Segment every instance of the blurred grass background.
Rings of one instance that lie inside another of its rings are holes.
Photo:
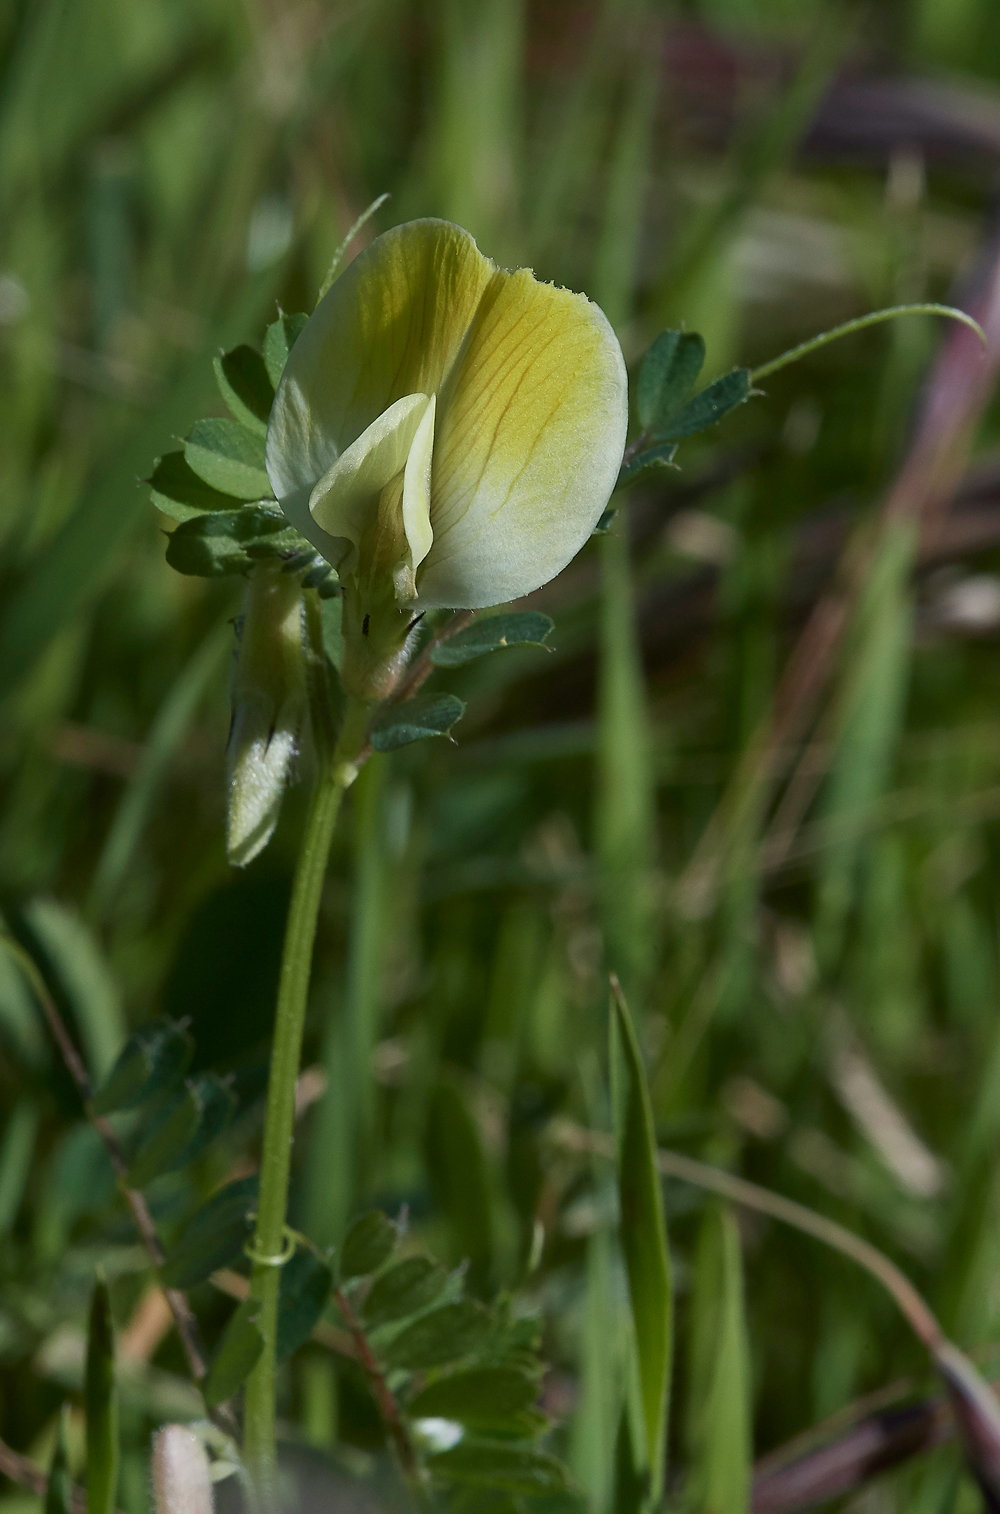
[[[767,382],[766,395],[681,450],[682,472],[633,496],[613,528],[534,601],[555,616],[554,653],[512,652],[437,679],[470,701],[454,747],[432,742],[367,767],[353,793],[324,898],[306,1059],[315,1072],[296,1154],[295,1216],[318,1241],[333,1242],[359,1203],[408,1204],[413,1226],[485,1294],[522,1283],[537,1218],[546,1227],[542,1262],[524,1286],[547,1320],[548,1402],[594,1511],[605,1510],[625,1294],[603,1182],[545,1142],[553,1115],[599,1122],[607,965],[617,966],[641,1017],[661,1140],[787,1193],[864,1233],[908,1270],[963,1348],[987,1348],[1000,1329],[1000,1046],[997,893],[1000,864],[1000,429],[988,407],[963,479],[934,531],[901,543],[873,529],[905,455],[941,327],[917,318],[852,339]],[[9,0],[0,10],[0,459],[0,891],[7,921],[37,954],[97,1077],[133,1026],[158,1012],[191,1017],[201,1066],[235,1071],[242,1113],[223,1150],[151,1193],[165,1232],[254,1147],[280,943],[305,785],[292,791],[275,842],[244,875],[227,869],[223,841],[227,672],[239,586],[178,577],[163,565],[163,528],[137,480],[216,399],[210,359],[220,345],[258,337],[275,308],[310,309],[335,246],[362,207],[388,189],[375,229],[427,213],[461,221],[493,258],[586,291],[609,312],[631,365],[667,323],[704,333],[710,377],[884,302],[973,297],[998,259],[1000,13],[991,0],[686,0],[356,0]],[[134,1319],[149,1280],[99,1149],[16,972],[0,961],[0,1435],[46,1461],[65,1384],[79,1381],[81,1326],[96,1258],[105,1258],[119,1325]],[[805,1238],[741,1216],[758,1453],[899,1376],[924,1381],[922,1355],[876,1286]],[[762,798],[730,802],[810,610],[847,581],[848,627]],[[308,1349],[288,1372],[283,1409],[291,1433],[355,1459],[378,1444],[377,1424],[350,1372]],[[674,1184],[666,1190],[679,1287],[679,1342],[671,1456],[677,1478],[696,1449],[701,1403],[693,1299],[705,1249],[702,1199]],[[191,1412],[177,1342],[161,1335],[137,1346],[125,1394],[122,1507],[145,1509],[147,1432],[163,1415]],[[878,1483],[851,1506],[865,1511],[976,1509],[978,1496],[947,1446]],[[211,1338],[229,1307],[206,1287],[194,1300]],[[853,580],[837,561],[874,539]],[[0,1509],[36,1506],[5,1484]]]

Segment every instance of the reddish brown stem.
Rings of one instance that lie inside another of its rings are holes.
[[[15,1484],[27,1489],[40,1499],[46,1499],[48,1480],[46,1473],[28,1458],[16,1452],[0,1439],[0,1473]],[[70,1495],[73,1514],[86,1514],[87,1500],[85,1489],[73,1484]]]
[[[29,981],[69,1072],[76,1086],[92,1124],[101,1137],[144,1247],[155,1269],[161,1269],[165,1258],[151,1213],[142,1193],[127,1184],[128,1163],[123,1150],[107,1119],[93,1113],[91,1106],[92,1090],[88,1073],[59,1012],[33,959],[9,934],[4,941]],[[164,1286],[164,1292],[193,1377],[199,1383],[207,1372],[205,1353],[199,1337],[197,1322],[184,1292]],[[235,1419],[224,1405],[219,1414],[222,1427],[231,1435],[236,1429]]]
[[[365,1372],[381,1415],[392,1440],[403,1476],[412,1483],[420,1478],[420,1470],[414,1449],[400,1416],[398,1405],[372,1352],[366,1337],[343,1290],[338,1286],[333,1294],[353,1340],[358,1359]]]
[[[439,646],[470,624],[476,612],[472,610],[463,610],[455,613],[438,634],[431,639],[416,659],[405,677],[392,696],[392,703],[398,703],[412,698],[434,670],[431,655],[435,648]]]

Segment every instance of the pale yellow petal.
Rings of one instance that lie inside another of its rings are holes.
[[[553,578],[577,554],[605,509],[619,472],[627,428],[627,376],[619,344],[603,313],[583,296],[535,281],[528,270],[495,274],[482,298],[459,363],[439,395],[431,495],[433,543],[418,575],[418,606],[483,607],[519,597]]]
[[[430,516],[431,474],[435,427],[436,399],[432,398],[423,415],[413,440],[405,466],[402,502],[403,527],[410,552],[410,567],[414,573],[424,561],[433,544],[433,533]]]
[[[482,295],[494,272],[494,265],[479,252],[472,237],[456,225],[436,220],[418,220],[393,229],[376,239],[348,267],[320,303],[294,345],[277,392],[268,429],[267,468],[279,502],[305,487],[312,489],[344,450],[391,405],[408,394],[437,392],[455,362]]]
[[[345,539],[356,548],[384,486],[403,470],[424,416],[429,407],[426,394],[413,394],[398,400],[373,422],[340,456],[311,492],[308,507],[315,522],[328,538]],[[345,560],[342,565],[349,571],[351,562]]]

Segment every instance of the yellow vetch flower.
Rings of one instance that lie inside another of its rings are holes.
[[[351,690],[375,698],[388,691],[414,614],[431,607],[479,608],[515,599],[549,581],[578,553],[607,504],[618,474],[627,427],[627,378],[620,347],[606,318],[585,296],[538,282],[528,270],[503,271],[480,253],[469,233],[445,221],[420,219],[383,234],[357,257],[321,301],[292,349],[272,410],[267,437],[267,468],[276,496],[289,520],[337,570],[344,591],[345,681]]]

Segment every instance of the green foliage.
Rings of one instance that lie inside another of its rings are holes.
[[[563,1491],[567,1486],[565,1469],[557,1458],[536,1448],[478,1439],[462,1442],[449,1450],[429,1457],[428,1466],[436,1479],[469,1487],[497,1489],[515,1494],[549,1494]]]
[[[465,703],[453,695],[435,693],[418,695],[402,704],[386,706],[375,718],[371,725],[370,736],[372,747],[379,752],[390,752],[416,741],[439,735],[447,735],[464,713]]]
[[[424,1255],[406,1258],[389,1267],[376,1278],[364,1302],[363,1313],[366,1329],[376,1329],[382,1325],[389,1324],[421,1311],[436,1301],[448,1279],[444,1267]]]
[[[396,1227],[380,1210],[371,1210],[354,1221],[346,1235],[340,1252],[339,1269],[342,1277],[348,1279],[378,1270],[391,1254],[397,1241]]]
[[[256,1300],[248,1299],[236,1307],[227,1325],[216,1354],[203,1381],[202,1389],[207,1407],[214,1408],[231,1398],[246,1380],[263,1351],[264,1341],[256,1322],[260,1306]]]
[[[549,1417],[535,1408],[542,1382],[537,1320],[512,1317],[507,1299],[500,1298],[492,1308],[464,1294],[462,1271],[449,1274],[428,1255],[418,1253],[394,1260],[401,1238],[399,1230],[377,1209],[356,1218],[345,1237],[340,1264],[345,1293],[337,1295],[341,1308],[353,1320],[356,1297],[363,1299],[359,1316],[368,1349],[385,1383],[391,1383],[401,1422],[434,1482],[448,1488],[472,1487],[525,1495],[555,1493],[570,1488],[569,1472],[561,1459],[538,1443],[553,1429]],[[432,1429],[443,1421],[457,1434],[457,1443],[443,1449],[435,1445]]]
[[[636,410],[643,431],[656,434],[685,405],[705,362],[705,342],[698,333],[668,330],[659,334],[644,355],[636,387]]]
[[[500,1430],[524,1411],[531,1408],[538,1396],[539,1388],[537,1377],[515,1368],[505,1367],[488,1367],[460,1370],[438,1379],[408,1402],[408,1413],[417,1418],[432,1416],[441,1417],[487,1430]]]
[[[542,646],[555,625],[549,616],[532,612],[491,615],[480,620],[431,649],[431,660],[437,667],[457,666],[503,647],[525,645]]]
[[[146,1100],[174,1088],[183,1076],[193,1056],[194,1042],[183,1025],[165,1019],[148,1022],[130,1037],[105,1081],[97,1091],[93,1101],[94,1112],[102,1115],[134,1107]]]
[[[244,343],[229,352],[216,357],[214,363],[217,382],[222,396],[235,420],[251,432],[266,438],[267,424],[274,395],[274,391],[264,359],[252,348]]]
[[[157,1113],[146,1128],[129,1168],[128,1181],[133,1188],[143,1188],[155,1178],[184,1166],[195,1159],[229,1124],[235,1108],[235,1098],[229,1088],[215,1075],[205,1074],[189,1081],[182,1092]]]
[[[72,1480],[70,1475],[68,1459],[68,1425],[71,1405],[64,1404],[60,1412],[58,1435],[50,1466],[45,1501],[45,1514],[71,1514],[73,1505],[72,1494]]]
[[[202,514],[179,525],[171,535],[167,549],[166,560],[176,571],[193,576],[215,577],[247,573],[255,562],[267,557],[292,558],[304,555],[311,560],[314,555],[310,546],[287,522],[280,510],[274,505],[257,505],[247,508]]]
[[[617,990],[612,994],[611,1057],[614,1081],[622,1080],[620,1088],[613,1088],[618,1152],[621,1239],[628,1275],[642,1403],[642,1417],[653,1502],[659,1499],[663,1484],[673,1342],[673,1288],[650,1098],[638,1042],[625,1000]],[[620,1057],[625,1067],[617,1072]]]
[[[293,1156],[290,1223],[323,1247],[341,1243],[349,1213],[409,1208],[407,1232],[376,1273],[344,1280],[352,1309],[383,1368],[394,1339],[437,1311],[471,1299],[494,1317],[474,1353],[388,1378],[400,1404],[438,1511],[485,1514],[626,1514],[648,1498],[643,1405],[611,1162],[552,1140],[566,1120],[608,1130],[596,1062],[610,965],[635,973],[631,1001],[658,1141],[755,1179],[833,1216],[892,1256],[970,1350],[998,1338],[998,830],[996,400],[977,427],[968,480],[909,539],[882,533],[881,512],[920,421],[919,397],[941,342],[958,364],[931,404],[938,419],[989,376],[973,337],[926,315],[860,332],[757,380],[767,393],[748,405],[749,377],[774,355],[874,306],[941,298],[988,249],[983,113],[1000,80],[996,17],[986,0],[906,0],[897,8],[810,3],[534,7],[497,0],[397,8],[369,0],[341,15],[152,0],[38,0],[7,8],[0,29],[0,338],[3,397],[0,604],[0,894],[12,931],[30,950],[102,1097],[120,1050],[140,1028],[191,1015],[195,1059],[162,1077],[139,1054],[108,1118],[133,1162],[190,1079],[219,1078],[237,1103],[226,1128],[144,1189],[174,1282],[185,1286],[210,1361],[233,1308],[209,1279],[222,1267],[247,1273],[274,984],[314,753],[307,728],[275,840],[242,880],[229,876],[222,841],[229,663],[243,575],[274,549],[296,579],[335,595],[335,574],[277,518],[262,463],[265,411],[306,315],[348,225],[384,189],[393,195],[354,242],[416,214],[460,218],[487,254],[604,303],[631,369],[631,455],[598,540],[528,606],[499,607],[435,651],[425,695],[465,707],[460,743],[417,740],[366,765],[349,796],[323,894]],[[678,1279],[669,1498],[687,1508],[740,1505],[752,1419],[757,1456],[887,1383],[922,1377],[926,1361],[873,1285],[776,1225],[747,1225],[745,1252],[689,1186],[669,1181],[663,1193]],[[0,955],[0,1437],[44,1463],[62,1399],[80,1400],[92,1267],[102,1258],[123,1333],[156,1283],[107,1159],[19,967]],[[376,1501],[392,1475],[385,1428],[326,1288],[340,1256],[300,1244],[282,1274],[282,1421],[322,1451],[325,1502]],[[120,1370],[122,1469],[116,1506],[143,1514],[150,1430],[205,1413],[171,1331],[149,1361]],[[954,1443],[882,1475],[877,1493],[888,1511],[976,1507]],[[471,1442],[564,1457],[583,1493],[519,1492],[460,1480]],[[764,791],[740,790],[791,672],[808,693]],[[547,654],[447,659],[526,613],[556,619]],[[817,625],[848,627],[832,659],[796,653],[802,628],[830,591]],[[450,1451],[419,1437],[422,1406],[465,1432]],[[544,1328],[542,1357],[508,1333],[523,1312]],[[340,601],[325,598],[324,648],[336,668]],[[926,98],[945,61],[949,91]]]
[[[261,500],[271,497],[271,489],[266,470],[263,439],[261,434],[238,421],[212,418],[197,422],[184,443],[184,456],[191,470],[211,488],[245,501]]]
[[[240,503],[233,496],[210,486],[191,468],[184,451],[173,451],[157,459],[152,475],[147,481],[150,486],[152,503],[164,513],[180,522],[208,513],[237,508]]]
[[[190,1288],[209,1277],[212,1272],[231,1263],[240,1256],[253,1231],[253,1212],[256,1201],[258,1184],[256,1176],[234,1181],[219,1189],[188,1223],[177,1245],[168,1254],[160,1276],[167,1287]]]
[[[272,389],[276,389],[285,366],[289,352],[309,317],[303,313],[288,315],[282,313],[277,321],[268,326],[263,343],[263,360]]]
[[[282,1268],[281,1276],[276,1344],[276,1358],[279,1363],[288,1360],[309,1337],[326,1308],[333,1285],[333,1272],[311,1248],[300,1244],[292,1257]]]
[[[724,1514],[745,1514],[749,1507],[752,1466],[752,1390],[739,1232],[730,1212],[712,1206],[702,1219],[696,1253],[690,1353],[691,1382],[688,1415],[692,1458],[691,1489],[702,1507]]]

